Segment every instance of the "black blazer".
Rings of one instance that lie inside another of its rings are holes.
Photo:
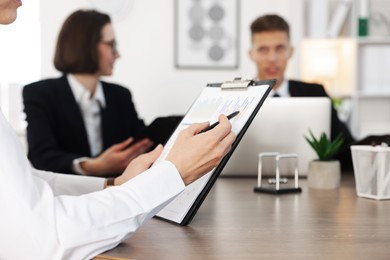
[[[291,97],[329,97],[322,85],[310,83],[304,83],[304,82],[289,80],[289,92]],[[341,133],[345,139],[345,143],[352,143],[354,140],[349,130],[345,124],[339,120],[337,112],[332,105],[331,118],[331,139],[335,138]]]
[[[355,141],[349,130],[345,124],[338,118],[337,112],[332,105],[331,110],[331,140],[335,139],[340,133],[344,138],[344,143],[339,152],[335,157],[335,159],[339,159],[344,170],[352,168],[352,162],[350,149],[350,145],[354,143]],[[288,82],[290,97],[329,97],[322,85],[291,80]]]
[[[352,145],[378,145],[384,142],[390,145],[390,134],[380,135],[370,135],[363,138],[364,139],[356,140],[354,139],[349,130],[345,124],[339,120],[337,112],[332,105],[331,122],[331,139],[336,138],[338,134],[342,134],[345,139],[344,143],[340,150],[333,158],[340,160],[341,164],[343,170],[349,171],[353,169],[352,162],[350,147]],[[329,97],[325,91],[322,85],[290,80],[289,83],[289,92],[292,97]]]
[[[24,87],[23,92],[24,110],[26,114],[27,123],[28,157],[35,168],[39,169],[65,173],[74,173],[72,169],[72,163],[74,159],[82,157],[91,157],[85,124],[81,112],[72,92],[66,76],[54,79],[47,79],[30,84]],[[106,102],[106,107],[101,111],[102,121],[103,151],[113,145],[122,141],[131,136],[136,136],[143,132],[145,128],[144,122],[139,119],[129,90],[116,84],[102,82],[103,90]]]

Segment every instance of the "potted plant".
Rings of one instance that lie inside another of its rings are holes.
[[[304,137],[317,154],[318,158],[319,159],[313,160],[309,163],[308,174],[308,186],[312,188],[316,188],[329,189],[336,188],[340,185],[341,171],[340,162],[337,160],[331,158],[337,153],[344,141],[344,138],[340,135],[332,141],[327,137],[325,133],[322,133],[318,139],[314,136],[311,130],[309,129],[310,137]]]

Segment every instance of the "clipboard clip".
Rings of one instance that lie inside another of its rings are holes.
[[[245,80],[240,77],[235,77],[232,81],[228,81],[224,82],[221,86],[222,89],[242,89],[246,88],[252,84],[253,82],[253,80]]]

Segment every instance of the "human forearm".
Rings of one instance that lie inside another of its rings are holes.
[[[50,186],[55,196],[60,195],[80,195],[104,189],[106,179],[102,178],[94,177],[90,177],[74,175],[56,173],[50,172],[33,169],[33,175],[46,181]]]
[[[113,187],[102,192],[92,194],[84,196],[76,203],[70,198],[64,197],[59,200],[57,209],[59,228],[59,239],[67,251],[73,251],[77,259],[83,259],[85,255],[97,254],[113,247],[126,237],[130,236],[137,229],[152,217],[184,189],[184,185],[174,165],[167,161],[165,161],[143,173],[122,185],[117,187]],[[94,219],[98,216],[99,221],[89,223],[90,219]],[[72,237],[68,235],[72,232]],[[81,248],[80,244],[84,244]]]

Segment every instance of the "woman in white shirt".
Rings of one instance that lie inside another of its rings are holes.
[[[2,114],[0,113],[0,234],[0,259],[89,259],[102,252],[114,247],[147,221],[185,188],[189,184],[217,165],[230,148],[235,138],[228,120],[225,116],[220,116],[220,125],[205,133],[197,134],[209,124],[207,123],[195,124],[180,133],[166,160],[149,169],[149,167],[161,153],[162,149],[161,145],[151,152],[143,155],[132,161],[121,176],[114,180],[114,187],[105,188],[106,184],[104,178],[57,174],[35,170],[31,167],[16,135]],[[22,5],[21,0],[0,0],[0,24],[10,24],[16,19],[18,7]]]

